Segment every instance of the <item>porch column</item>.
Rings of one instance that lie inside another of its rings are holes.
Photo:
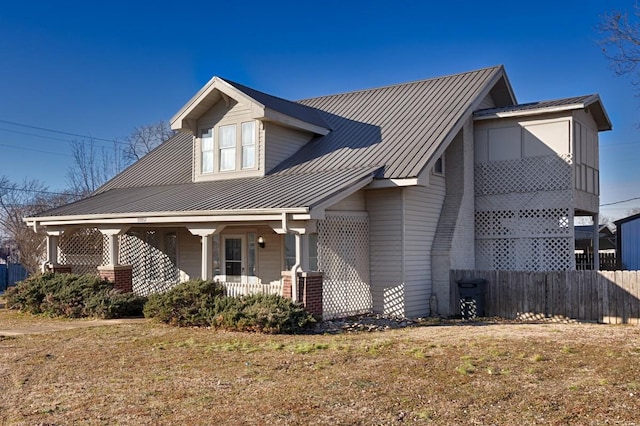
[[[107,265],[102,265],[98,267],[98,271],[101,278],[112,282],[115,289],[125,292],[133,292],[132,281],[133,283],[132,269],[132,265],[119,265],[119,236],[125,233],[129,228],[129,226],[123,226],[121,227],[98,227],[99,231],[108,238],[108,256],[109,260]]]
[[[43,270],[46,270],[48,265],[48,269],[55,273],[72,273],[72,265],[58,265],[58,249],[59,239],[63,234],[65,230],[59,229],[46,229],[47,249],[47,260],[44,266]]]
[[[600,269],[599,248],[599,214],[597,213],[592,215],[593,225],[593,236],[592,240],[593,256],[593,270],[597,271]]]
[[[201,279],[206,280],[211,280],[213,277],[213,236],[216,234],[221,232],[225,225],[212,224],[210,225],[200,225],[188,226],[187,228],[192,235],[201,236],[201,243],[202,247],[201,252]]]

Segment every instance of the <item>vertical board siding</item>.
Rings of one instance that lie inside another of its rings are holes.
[[[540,272],[451,270],[451,284],[457,299],[459,299],[457,284],[459,280],[481,278],[487,281],[485,297],[485,315],[489,317],[494,316],[513,319],[541,319],[548,318],[565,320],[570,319],[613,324],[640,324],[640,274],[636,271],[566,271]],[[458,305],[456,313],[460,314]]]

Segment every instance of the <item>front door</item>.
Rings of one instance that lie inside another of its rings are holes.
[[[242,238],[236,237],[224,237],[224,269],[226,277],[224,278],[229,282],[241,282],[244,271],[242,257]]]

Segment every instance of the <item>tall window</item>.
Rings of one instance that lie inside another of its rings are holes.
[[[255,121],[242,123],[242,169],[247,169],[256,167],[255,166]]]
[[[232,125],[227,125],[219,127],[219,139],[220,161],[220,171],[231,171],[236,169],[236,124]]]
[[[213,129],[206,129],[201,135],[201,169],[202,173],[209,173],[213,172],[214,162],[214,150]]]

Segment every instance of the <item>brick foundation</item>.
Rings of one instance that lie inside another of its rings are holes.
[[[304,272],[298,274],[298,300],[305,308],[311,314],[318,319],[321,319],[323,315],[323,299],[322,295],[323,285],[323,274],[320,272]],[[283,288],[282,296],[288,298],[292,298],[292,288],[291,273],[287,271],[282,272]]]
[[[98,269],[100,277],[113,283],[115,289],[119,290],[124,293],[128,292],[132,292],[132,266],[128,265],[107,265],[103,266],[99,266]]]

